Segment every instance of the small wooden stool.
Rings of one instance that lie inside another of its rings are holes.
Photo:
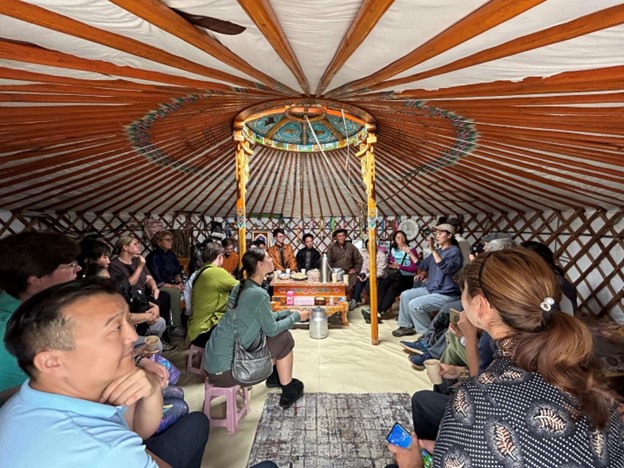
[[[235,434],[238,429],[239,421],[247,414],[251,411],[249,403],[250,393],[251,389],[237,385],[226,388],[217,387],[212,385],[206,377],[205,382],[205,398],[203,408],[204,414],[209,418],[211,427],[225,427],[229,434]],[[213,418],[210,414],[212,400],[220,396],[224,396],[226,401],[226,414],[225,418]],[[240,395],[243,399],[243,406],[238,410],[237,395]]]

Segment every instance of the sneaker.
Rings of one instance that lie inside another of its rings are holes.
[[[393,331],[392,334],[393,336],[398,337],[412,335],[416,335],[416,331],[412,328],[400,327],[399,328]]]
[[[166,351],[170,351],[176,348],[176,346],[168,341],[164,340],[161,339],[162,346],[163,348],[163,352]]]
[[[172,327],[171,331],[170,329],[170,334],[171,336],[180,337],[185,337],[186,335],[186,330],[185,328],[181,326],[176,326],[178,327]]]
[[[355,299],[351,299],[351,301],[349,303],[349,310],[354,310],[357,306],[357,301]]]
[[[428,346],[420,340],[411,342],[407,341],[400,341],[400,345],[404,348],[403,349],[411,353],[422,354],[428,351]]]
[[[415,369],[421,371],[425,369],[424,362],[429,359],[433,358],[431,354],[428,352],[424,352],[423,354],[419,355],[411,355],[410,354],[409,359]]]
[[[371,323],[371,318],[370,320],[371,315],[369,310],[365,309],[364,309],[360,311],[366,323]]]
[[[288,409],[303,395],[304,391],[304,384],[300,380],[293,378],[289,384],[282,387],[282,395],[280,398],[279,405],[284,409]]]
[[[371,319],[369,318],[371,317],[370,310],[368,309],[363,309],[361,312],[366,322],[367,323],[371,323]],[[382,318],[381,314],[378,313],[377,315],[378,323],[380,323],[382,322]]]

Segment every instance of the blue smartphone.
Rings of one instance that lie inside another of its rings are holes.
[[[400,423],[395,423],[387,437],[387,441],[392,444],[403,448],[408,449],[411,445],[412,440],[411,435]],[[421,448],[421,452],[423,463],[424,468],[430,468],[433,466],[433,462],[431,454],[426,450]]]
[[[411,445],[412,440],[411,435],[400,423],[396,422],[387,437],[388,443],[404,448],[408,449]]]

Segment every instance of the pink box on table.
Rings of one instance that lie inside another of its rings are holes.
[[[297,306],[303,306],[314,305],[314,297],[310,296],[295,296],[294,299],[294,305]]]

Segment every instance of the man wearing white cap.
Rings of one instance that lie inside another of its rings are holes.
[[[455,227],[449,224],[441,224],[435,227],[435,238],[429,238],[428,242],[431,254],[418,263],[419,273],[415,275],[415,281],[421,280],[425,281],[423,287],[417,287],[404,291],[400,297],[400,309],[398,321],[399,328],[391,333],[397,337],[425,333],[431,322],[430,313],[436,312],[446,303],[460,298],[461,292],[459,287],[452,278],[462,268],[463,260],[461,252],[454,237]],[[436,244],[440,247],[435,249]],[[411,259],[416,262],[416,258]]]

